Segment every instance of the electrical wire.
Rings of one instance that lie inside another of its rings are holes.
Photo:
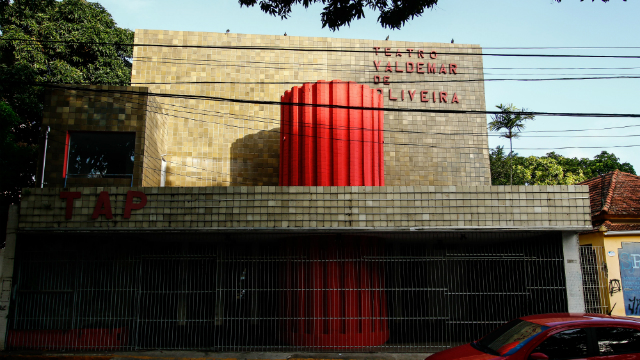
[[[493,115],[502,114],[502,111],[472,110],[428,109],[412,108],[381,108],[326,104],[315,104],[286,102],[267,100],[261,100],[239,99],[200,95],[174,94],[147,92],[128,90],[93,89],[89,88],[74,88],[71,84],[66,85],[42,83],[34,83],[30,85],[46,86],[45,87],[69,90],[76,90],[89,91],[99,93],[124,94],[135,95],[152,96],[160,98],[170,98],[194,100],[200,100],[241,104],[272,105],[282,105],[306,107],[313,107],[354,110],[367,110],[393,112],[427,113],[440,114],[461,114],[484,115]],[[617,118],[640,118],[640,114],[593,113],[548,112],[530,111],[519,111],[512,114],[521,115],[546,116],[572,117]]]
[[[213,121],[199,120],[189,117],[180,116],[162,113],[146,109],[146,111],[155,114],[199,122],[224,126],[255,131],[267,131],[276,132],[276,129],[258,129],[253,127],[227,124]],[[411,143],[398,143],[383,141],[383,145],[402,146],[407,146],[427,148],[448,149],[466,149],[485,150],[489,147],[459,146],[460,147],[431,145]],[[611,146],[572,146],[548,148],[528,148],[518,147],[519,150],[552,150],[575,149],[588,149],[611,148],[621,148],[640,147],[640,145],[613,145]],[[327,139],[337,141],[367,143],[381,143],[378,141],[371,141],[355,139],[333,137],[333,136],[328,137],[306,134],[296,134],[287,132],[283,135],[296,136],[304,138]],[[283,134],[282,129],[280,129],[277,133]]]
[[[149,47],[186,48],[193,48],[239,50],[260,50],[283,51],[308,52],[335,52],[358,53],[376,53],[377,50],[366,50],[358,48],[343,48],[313,47],[286,47],[264,46],[220,45],[199,45],[177,44],[160,44],[138,43],[95,42],[81,41],[57,40],[15,39],[0,38],[0,41],[15,42],[50,43],[59,43],[79,45],[103,45],[126,46]],[[629,59],[639,59],[640,55],[596,55],[574,54],[510,54],[471,52],[439,52],[440,55],[479,56],[518,57],[570,58],[606,58]],[[481,50],[481,46],[467,48],[474,50]],[[430,46],[433,48],[439,48],[435,46]],[[452,47],[446,46],[450,49]]]

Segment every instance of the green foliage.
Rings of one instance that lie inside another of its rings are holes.
[[[0,0],[0,101],[5,102],[15,113],[19,120],[11,126],[12,141],[34,149],[42,137],[40,128],[43,110],[44,87],[32,85],[38,83],[52,83],[126,85],[130,84],[132,48],[133,32],[117,27],[111,16],[101,5],[83,0],[16,0],[12,1]],[[29,169],[27,180],[21,177],[20,183],[3,184],[0,190],[11,203],[19,199],[18,189],[33,185],[37,163],[36,154],[33,150],[33,157],[24,160]],[[0,153],[1,161],[9,161],[7,153]],[[23,41],[8,41],[12,39]]]
[[[584,158],[568,158],[553,152],[541,157],[521,157],[513,154],[513,185],[568,185],[578,183],[600,175],[608,173],[617,169],[626,173],[636,174],[632,165],[628,163],[623,163],[613,154],[603,151],[592,159]],[[492,185],[509,185],[509,159],[502,147],[498,146],[494,149],[490,149],[490,164]]]
[[[323,28],[328,26],[333,32],[345,25],[349,26],[352,20],[365,18],[364,10],[368,8],[379,13],[378,21],[383,28],[400,29],[409,20],[422,15],[425,9],[435,7],[439,0],[406,0],[402,1],[396,0],[391,1],[385,0],[260,0],[259,5],[261,10],[270,15],[279,17],[286,20],[291,12],[292,6],[301,4],[306,8],[315,3],[322,3],[324,7],[321,15],[321,20]],[[259,0],[238,0],[241,6],[255,6]],[[610,0],[601,0],[605,3]],[[561,0],[554,0],[560,3]]]
[[[509,184],[513,184],[513,173],[512,173],[514,166],[511,158],[513,157],[513,147],[512,140],[518,137],[520,132],[525,128],[525,120],[534,120],[534,115],[526,113],[527,109],[518,109],[512,104],[505,105],[501,104],[496,106],[501,112],[492,116],[492,120],[488,125],[489,130],[498,132],[504,130],[499,136],[509,139],[510,145],[510,155],[509,153],[510,163],[509,169],[510,175],[510,180]]]
[[[8,197],[12,194],[19,192],[22,185],[33,186],[33,175],[31,167],[29,166],[37,151],[37,146],[28,144],[23,142],[16,141],[13,129],[19,124],[20,120],[13,110],[5,102],[0,102],[0,170],[0,188],[3,193],[4,197]],[[5,204],[8,199],[4,199]]]
[[[513,161],[515,167],[522,158],[514,154],[511,159],[505,152],[503,146],[499,146],[494,149],[490,149],[489,155],[490,159],[491,185],[510,185],[511,161]]]
[[[523,159],[521,164],[514,167],[514,182],[518,184],[531,185],[569,185],[581,182],[587,180],[581,170],[574,174],[570,172],[565,172],[555,159],[547,157],[540,157],[530,156]]]
[[[365,18],[364,10],[367,8],[379,13],[378,20],[383,28],[400,29],[409,20],[422,15],[425,9],[432,8],[436,5],[438,0],[387,1],[385,0],[260,0],[260,9],[267,14],[285,19],[290,15],[292,6],[302,4],[306,9],[312,4],[321,2],[324,6],[321,16],[321,20],[323,28],[328,26],[332,31],[336,31],[341,27],[346,25],[349,26],[352,20],[357,19]],[[248,7],[256,5],[258,0],[239,0],[239,5]]]
[[[496,106],[501,112],[492,116],[492,120],[488,125],[489,130],[498,132],[504,130],[499,136],[509,139],[512,139],[518,137],[520,132],[525,128],[525,120],[534,120],[534,116],[526,113],[527,109],[518,109],[512,104],[505,105],[501,104]]]

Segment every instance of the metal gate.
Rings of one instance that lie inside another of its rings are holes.
[[[18,242],[12,304],[7,342],[10,349],[90,350],[185,349],[220,351],[363,351],[433,352],[476,339],[508,320],[530,314],[567,311],[567,305],[560,233],[430,233],[426,234],[328,235],[270,235],[197,234],[133,235],[107,236],[95,234],[76,237],[33,236],[22,234]]]
[[[609,299],[608,276],[608,271],[604,254],[604,248],[601,246],[584,245],[580,246],[581,266],[584,298],[585,306],[585,312],[590,313],[608,314],[609,310]]]

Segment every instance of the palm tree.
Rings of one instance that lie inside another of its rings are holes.
[[[510,183],[512,186],[513,180],[513,165],[512,160],[513,154],[512,139],[518,137],[520,132],[525,128],[524,122],[527,120],[534,120],[534,115],[530,114],[526,114],[527,109],[518,109],[512,104],[505,105],[501,104],[496,107],[502,112],[491,116],[492,120],[488,125],[489,131],[497,131],[506,130],[500,134],[500,137],[508,138],[510,142],[510,151],[509,155],[510,161]]]

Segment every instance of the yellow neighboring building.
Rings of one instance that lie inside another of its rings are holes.
[[[640,177],[635,175],[616,171],[588,180],[581,185],[589,185],[592,223],[595,230],[580,234],[579,239],[581,247],[586,304],[588,311],[598,307],[614,315],[631,316],[640,317]]]

